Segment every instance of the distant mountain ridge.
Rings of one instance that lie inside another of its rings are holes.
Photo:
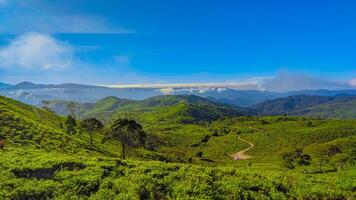
[[[0,95],[10,97],[32,105],[38,105],[44,100],[59,100],[81,102],[94,103],[106,97],[111,96],[124,99],[141,100],[165,94],[165,88],[112,88],[108,87],[78,84],[73,83],[53,84],[37,84],[29,82],[23,82],[15,85],[0,86]],[[172,95],[194,95],[207,98],[213,101],[232,105],[240,107],[248,107],[266,100],[272,100],[278,98],[282,98],[290,96],[303,94],[308,95],[325,96],[348,95],[356,95],[356,90],[311,90],[282,92],[275,92],[251,90],[238,90],[220,87],[218,88],[213,87],[204,89],[196,87],[198,88],[176,88],[172,91]]]
[[[11,87],[12,85],[5,83],[0,82],[0,89],[3,89]]]
[[[350,95],[340,94],[335,96],[326,96],[304,95],[299,95],[291,96],[284,98],[280,98],[272,100],[267,100],[255,105],[250,107],[257,110],[263,115],[298,115],[307,116],[339,118],[356,118],[356,96]]]
[[[25,81],[11,86],[11,89],[36,89],[53,88],[88,88],[99,87],[101,86],[96,86],[80,84],[72,83],[53,84],[37,84],[30,82]]]
[[[353,118],[356,119],[356,98],[355,96],[353,97],[343,97],[335,98],[334,100],[321,104],[308,107],[296,110],[292,112],[288,113],[290,115],[305,116],[310,116],[322,118],[340,118],[349,119]]]
[[[279,98],[272,100],[267,100],[255,105],[251,106],[251,108],[258,110],[264,114],[271,115],[278,115],[282,114],[298,109],[309,106],[317,105],[319,104],[328,102],[334,99],[333,97],[325,96],[315,96],[307,95],[301,94],[303,95],[288,96],[290,97],[283,98]]]

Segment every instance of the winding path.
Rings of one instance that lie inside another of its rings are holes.
[[[252,158],[252,156],[246,155],[245,152],[249,151],[251,149],[255,146],[254,144],[248,141],[243,139],[238,136],[238,139],[243,142],[248,143],[250,146],[247,148],[241,151],[239,151],[231,155],[231,157],[235,160],[243,160]]]

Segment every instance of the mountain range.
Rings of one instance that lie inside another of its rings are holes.
[[[267,100],[249,107],[240,107],[229,104],[223,103],[212,98],[205,98],[194,95],[162,95],[140,100],[123,99],[115,97],[107,97],[95,103],[87,103],[73,102],[76,106],[76,114],[78,118],[83,119],[91,117],[96,117],[105,122],[110,123],[112,119],[119,117],[131,117],[143,122],[146,121],[161,123],[183,122],[188,123],[194,123],[222,119],[226,117],[247,116],[261,116],[278,115],[301,116],[309,116],[321,118],[356,118],[356,96],[329,96],[299,95],[291,96],[284,98],[278,98],[274,100]],[[70,115],[67,106],[71,101],[56,100],[52,101],[47,101],[38,107],[42,107],[46,106],[53,111],[61,115]]]
[[[286,98],[279,98],[272,100],[267,100],[257,104],[250,107],[259,111],[260,115],[283,115],[306,116],[311,116],[325,118],[356,118],[356,96],[348,95],[322,96],[308,95],[297,95],[293,96],[290,96]]]
[[[327,119],[276,116],[258,117],[238,117],[244,110],[233,109],[231,105],[222,104],[195,95],[168,95],[154,97],[138,101],[108,97],[96,103],[78,104],[89,109],[84,114],[101,116],[101,114],[116,117],[123,116],[136,119],[141,123],[147,135],[144,146],[127,148],[128,159],[118,159],[122,154],[122,143],[115,141],[102,142],[111,124],[105,124],[104,130],[95,132],[92,141],[87,131],[82,128],[82,121],[78,120],[74,132],[68,132],[67,118],[59,116],[54,113],[8,98],[0,96],[0,140],[6,139],[5,149],[0,151],[1,162],[0,193],[4,199],[109,199],[133,197],[137,199],[168,199],[172,197],[179,199],[190,199],[193,195],[197,199],[244,199],[247,194],[246,199],[354,199],[354,189],[355,169],[356,125],[353,120]],[[249,160],[233,160],[229,155],[244,152],[249,156]],[[301,155],[306,163],[299,167],[301,160],[293,157]],[[307,100],[298,100],[298,109]],[[314,97],[312,102],[320,102]],[[109,110],[117,111],[110,115]],[[193,123],[202,121],[211,123]]]
[[[135,100],[123,99],[115,97],[107,97],[95,103],[84,103],[74,102],[77,107],[76,116],[82,119],[91,117],[95,117],[105,122],[111,122],[112,119],[120,116],[131,117],[136,119],[142,122],[146,121],[164,123],[180,122],[181,123],[195,123],[220,119],[227,117],[250,115],[255,114],[254,111],[246,108],[242,108],[218,102],[194,95],[165,95],[152,97],[142,100]],[[69,102],[56,100],[57,101],[49,101],[45,103],[50,109],[59,114],[66,115],[70,114],[66,108]],[[41,104],[40,107],[45,105]]]
[[[69,83],[57,84],[36,84],[29,82],[24,82],[14,85],[0,84],[0,95],[10,97],[32,105],[39,105],[42,101],[55,100],[73,101],[77,102],[94,103],[106,97],[111,96],[126,99],[141,100],[160,95],[166,94],[166,90],[171,88],[160,87],[162,88],[117,88]],[[266,100],[272,100],[278,98],[284,98],[290,96],[303,94],[305,95],[328,96],[332,96],[339,95],[343,96],[348,95],[356,95],[356,90],[310,90],[283,92],[276,92],[252,90],[237,90],[226,87],[211,87],[207,88],[191,87],[185,88],[176,88],[169,94],[188,95],[194,95],[203,97],[215,101],[240,107],[248,107],[262,102]]]

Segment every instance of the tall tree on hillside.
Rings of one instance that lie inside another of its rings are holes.
[[[146,135],[141,125],[136,122],[137,121],[126,119],[119,119],[114,122],[114,123],[110,128],[110,129],[105,136],[102,141],[102,143],[104,143],[110,139],[116,140],[121,142],[122,148],[122,158],[125,159],[126,157],[126,146],[136,147],[143,146]]]
[[[74,102],[70,102],[66,105],[66,109],[69,113],[69,115],[73,117],[74,119],[75,117],[75,115],[77,111],[78,107],[78,105]]]
[[[69,134],[74,134],[76,133],[76,129],[75,129],[77,125],[75,119],[70,115],[69,115],[66,120],[65,123],[66,132]]]
[[[89,135],[90,139],[90,144],[93,145],[93,137],[95,132],[100,131],[104,127],[102,123],[98,120],[95,118],[90,118],[83,120],[83,122],[81,123],[81,127],[87,131]]]
[[[3,150],[4,150],[6,143],[6,138],[7,137],[0,135],[0,149]]]

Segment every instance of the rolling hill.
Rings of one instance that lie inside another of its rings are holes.
[[[298,95],[294,96],[290,96],[285,98],[280,98],[272,100],[267,100],[255,105],[251,106],[253,108],[259,111],[264,114],[269,115],[281,115],[302,108],[316,105],[328,102],[334,99],[333,97],[323,96]]]
[[[88,144],[89,139],[86,134],[80,135],[72,135],[65,133],[64,126],[64,118],[53,113],[4,97],[0,96],[0,136],[4,136],[6,138],[7,142],[12,148],[29,147],[54,151],[76,153],[82,151],[87,151],[89,150],[98,154],[116,155],[116,153],[109,150],[102,145],[100,150],[92,147]]]
[[[342,94],[334,96],[320,96],[302,95],[290,96],[286,98],[280,98],[273,100],[268,100],[258,104],[252,106],[251,108],[258,110],[262,115],[289,115],[306,116],[310,116],[328,118],[355,118],[356,109],[355,105],[356,97],[348,95],[340,95]]]
[[[296,110],[289,113],[291,115],[308,116],[312,116],[322,118],[343,118],[347,119],[356,118],[356,97],[353,97],[349,98],[339,98],[335,100],[325,103]]]
[[[165,96],[157,96],[142,100],[136,101],[126,99],[122,99],[114,97],[108,97],[101,100],[96,103],[84,103],[79,105],[78,114],[80,118],[96,117],[105,122],[110,122],[113,118],[124,117],[132,117],[142,122],[151,122],[155,121],[160,123],[164,122],[168,123],[175,122],[191,123],[221,119],[225,117],[240,116],[252,114],[252,111],[248,109],[239,108],[226,104],[224,104],[213,101],[194,95],[167,95]],[[66,104],[62,101],[51,101],[50,105],[52,109],[60,114],[62,114],[65,109]]]
[[[78,134],[68,134],[64,131],[62,125],[64,118],[53,113],[4,97],[0,97],[0,129],[1,137],[6,137],[7,143],[4,150],[0,150],[0,196],[6,199],[128,199],[283,199],[353,199],[355,195],[355,167],[352,163],[355,159],[356,126],[353,120],[322,120],[299,117],[227,117],[202,124],[192,123],[186,124],[184,120],[172,121],[171,117],[193,117],[198,120],[200,116],[189,112],[175,111],[179,107],[196,106],[207,114],[218,111],[223,105],[195,96],[161,96],[141,101],[124,101],[111,97],[107,98],[90,108],[99,112],[117,108],[127,108],[121,112],[133,117],[144,118],[144,129],[149,136],[145,144],[153,145],[151,149],[135,148],[128,149],[130,159],[126,160],[118,159],[120,152],[120,144],[115,142],[104,144],[100,142],[103,136],[100,132],[95,134],[94,145],[90,145],[88,136],[78,128]],[[293,152],[297,149],[312,157],[310,165],[306,166],[297,165],[295,169],[289,169],[284,166],[282,154]],[[234,161],[230,155],[249,146],[238,138],[242,138],[254,144],[254,148],[246,153],[252,157],[247,160]],[[156,119],[164,120],[168,123],[157,123]]]

